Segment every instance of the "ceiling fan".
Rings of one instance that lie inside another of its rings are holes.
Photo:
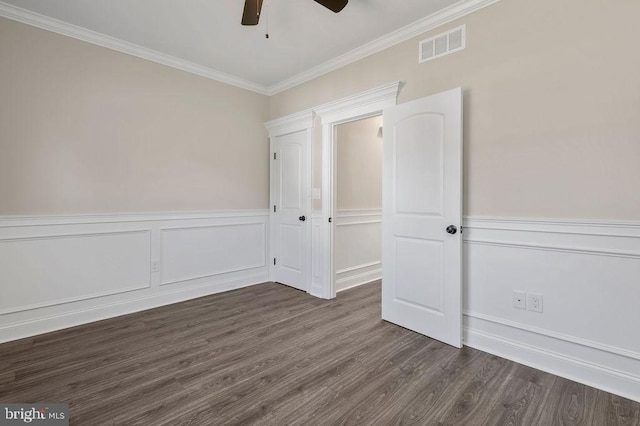
[[[249,25],[247,26],[257,25],[260,17],[263,0],[245,0],[244,9],[242,19],[242,25]],[[321,5],[336,13],[340,12],[347,4],[349,0],[313,0]]]

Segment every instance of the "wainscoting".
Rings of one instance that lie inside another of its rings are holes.
[[[0,301],[0,343],[63,328],[254,284],[269,281],[267,257],[269,211],[265,210],[215,212],[163,214],[132,214],[97,216],[0,218],[0,281],[3,285]]]
[[[382,274],[381,261],[382,212],[379,208],[369,210],[344,210],[336,212],[334,236],[334,262],[336,273],[335,285],[337,292],[379,279]]]
[[[640,401],[640,341],[638,329],[640,322],[640,225],[560,221],[496,219],[492,218],[467,218],[464,228],[464,336],[466,345],[586,384]],[[543,295],[543,313],[538,313],[512,307],[512,290]]]
[[[466,218],[464,225],[464,344],[640,402],[640,342],[638,331],[640,320],[640,225],[603,223],[485,218]],[[268,210],[226,212],[62,217],[0,218],[0,342],[8,341],[232,289],[268,281]],[[372,247],[379,247],[381,220],[380,211],[349,211],[336,215],[336,264],[338,290],[380,278],[380,259]],[[312,214],[313,245],[312,294],[321,295],[324,248],[319,245],[322,215]],[[512,290],[543,295],[543,313],[517,309],[512,305]]]

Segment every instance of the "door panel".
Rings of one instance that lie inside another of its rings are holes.
[[[280,179],[281,185],[281,204],[282,210],[300,210],[305,202],[302,199],[302,194],[301,167],[303,167],[302,146],[298,143],[290,141],[285,135],[280,143],[280,166],[281,175]]]
[[[274,190],[275,211],[272,215],[274,238],[275,243],[274,250],[275,263],[274,268],[274,280],[281,283],[303,290],[307,290],[307,275],[308,267],[304,253],[308,251],[307,231],[310,221],[306,221],[308,200],[307,163],[307,131],[298,132],[274,138],[275,157],[274,162],[275,174]],[[306,220],[300,220],[304,216]]]
[[[442,215],[442,168],[443,116],[435,114],[420,114],[400,121],[395,128],[398,137],[394,138],[396,155],[395,167],[396,173],[395,191],[396,197],[396,207],[398,212],[437,215]]]
[[[458,347],[462,345],[461,280],[462,241],[460,232],[462,212],[462,93],[460,88],[390,108],[384,110],[383,231],[383,276],[382,317],[386,320]],[[458,231],[452,235],[445,231],[448,225],[455,225]]]
[[[425,308],[437,313],[442,313],[443,280],[442,281],[443,248],[441,242],[418,239],[396,238],[396,288],[395,299],[420,308]]]

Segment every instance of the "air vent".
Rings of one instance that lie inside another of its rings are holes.
[[[460,50],[465,49],[465,26],[463,25],[449,31],[419,42],[419,63],[425,62]]]

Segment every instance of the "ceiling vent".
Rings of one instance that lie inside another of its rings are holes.
[[[466,26],[464,25],[419,42],[419,63],[425,62],[460,50],[465,49],[465,40]]]

